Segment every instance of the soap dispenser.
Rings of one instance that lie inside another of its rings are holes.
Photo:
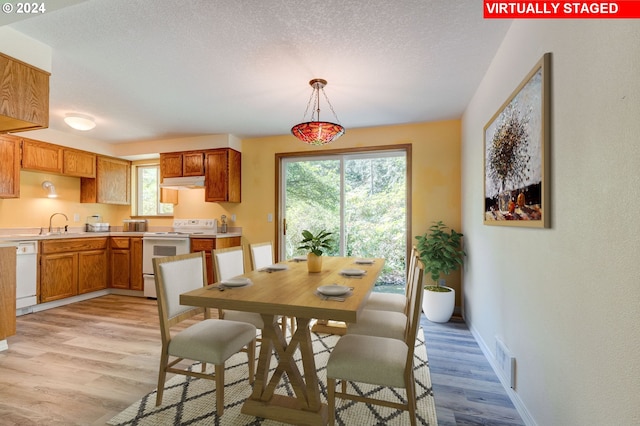
[[[227,233],[227,219],[226,215],[222,215],[221,218],[221,233]]]

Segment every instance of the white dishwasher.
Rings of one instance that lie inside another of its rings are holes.
[[[37,304],[37,256],[38,246],[37,241],[19,241],[17,247],[16,283],[16,308],[17,310],[35,305]]]

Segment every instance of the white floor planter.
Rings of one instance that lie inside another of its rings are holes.
[[[439,292],[423,290],[423,296],[422,305],[423,311],[429,321],[440,323],[448,322],[453,313],[455,304],[455,290],[452,288],[444,286],[451,290],[447,292]]]

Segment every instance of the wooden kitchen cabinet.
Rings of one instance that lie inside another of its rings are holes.
[[[130,290],[136,290],[143,291],[143,248],[142,237],[131,237],[130,240]]]
[[[20,150],[19,139],[8,136],[0,135],[0,198],[18,198],[20,194]]]
[[[22,147],[22,168],[29,170],[49,172],[59,174],[63,174],[63,147],[61,146],[44,142],[23,138],[21,143]]]
[[[12,131],[20,131],[47,128],[49,123],[49,81],[50,73],[0,53],[0,133]]]
[[[81,184],[80,203],[98,203],[124,205],[129,205],[131,196],[130,177],[131,162],[126,160],[98,155],[97,157],[96,178],[81,178]]]
[[[222,248],[241,246],[241,237],[230,237],[226,238],[191,238],[191,253],[205,251],[205,259],[207,270],[207,279],[209,284],[214,283],[214,278],[212,254],[212,250]]]
[[[9,246],[7,247],[0,247],[0,271],[3,271],[0,275],[0,340],[4,340],[8,337],[16,334],[16,246]]]
[[[90,178],[96,178],[96,161],[97,155],[89,152],[78,150],[65,148],[63,151],[63,175]]]
[[[161,180],[167,177],[203,176],[205,174],[204,161],[204,151],[184,151],[186,152],[162,153],[160,155],[160,172]]]
[[[205,156],[205,202],[241,202],[241,153],[229,148],[223,148],[214,150],[206,151]]]
[[[111,278],[110,287],[122,289],[143,290],[142,265],[142,237],[111,237],[111,242],[110,246],[111,250],[110,255]]]
[[[108,253],[106,249],[106,240],[105,242],[105,249],[88,251],[83,251],[78,253],[78,293],[83,294],[107,288],[107,283]]]
[[[107,248],[107,236],[97,238],[76,238],[49,240],[41,241],[40,270],[40,303],[52,301],[107,288],[107,261],[108,257]]]
[[[110,264],[111,276],[110,287],[114,288],[129,289],[130,287],[130,266],[131,262],[130,249],[130,241],[129,237],[111,237],[110,246]]]
[[[63,147],[58,145],[40,141],[23,138],[20,138],[22,150],[21,159],[21,167],[27,170],[40,171],[54,173],[68,176],[96,178],[96,154],[90,152]]]
[[[40,291],[40,303],[56,300],[73,296],[78,295],[78,258],[77,253],[70,252],[59,254],[41,255],[40,270],[41,270]]]

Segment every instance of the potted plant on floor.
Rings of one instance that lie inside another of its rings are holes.
[[[424,235],[415,237],[417,241],[417,248],[420,258],[424,265],[424,273],[430,275],[436,285],[425,285],[423,299],[423,310],[427,318],[433,322],[448,322],[455,307],[455,290],[445,285],[445,279],[440,276],[447,275],[461,267],[466,253],[462,250],[461,245],[463,235],[446,226],[441,220],[433,224]]]
[[[333,233],[323,230],[314,235],[308,230],[303,230],[302,233],[303,238],[300,242],[299,250],[304,250],[308,251],[307,258],[309,272],[320,272],[322,268],[322,256],[324,252],[331,249],[334,246]]]

